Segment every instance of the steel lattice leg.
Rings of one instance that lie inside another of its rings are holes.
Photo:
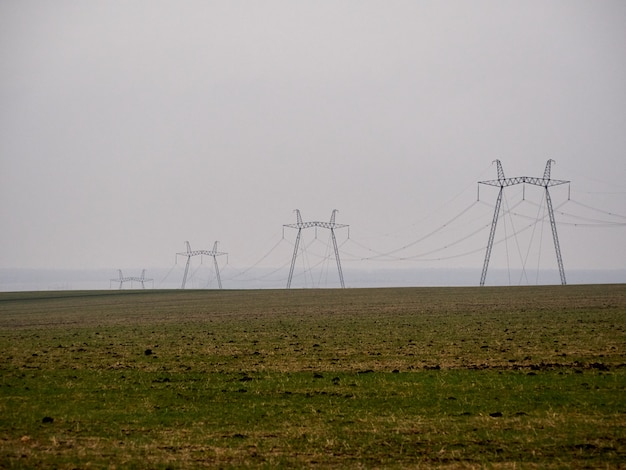
[[[184,289],[185,287],[187,277],[190,264],[190,260],[191,258],[189,255],[187,260],[185,270],[182,283],[181,289]]]
[[[219,289],[222,289],[222,285],[220,275],[219,268],[215,254],[213,257],[214,261],[214,265],[217,279]]]
[[[497,223],[500,210],[503,192],[503,187],[501,186],[496,203],[488,243],[483,267],[480,282],[480,286],[484,286],[488,268],[491,253],[496,230]]]
[[[300,228],[299,227],[294,248],[290,270],[287,283],[287,289],[289,289],[291,285],[293,273],[297,256],[297,252],[299,245],[301,234],[302,229]]]
[[[563,263],[561,254],[556,225],[551,198],[549,192],[547,185],[545,188],[546,194],[546,198],[548,209],[549,216],[554,243],[560,276],[561,282],[562,285],[566,285],[566,281]]]
[[[342,288],[345,288],[342,270],[340,260],[338,248],[336,239],[334,231],[334,229],[330,228],[334,248],[336,260],[340,282]]]

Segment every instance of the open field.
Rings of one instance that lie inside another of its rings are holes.
[[[0,468],[286,468],[315,466],[323,468],[618,468],[626,466],[626,285],[597,285],[589,286],[243,291],[109,291],[0,293]]]

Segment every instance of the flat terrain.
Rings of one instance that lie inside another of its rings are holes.
[[[589,286],[223,291],[109,291],[0,293],[0,468],[304,468],[621,468],[626,465],[626,285],[595,285]]]

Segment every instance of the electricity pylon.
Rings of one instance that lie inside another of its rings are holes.
[[[119,289],[122,289],[124,282],[131,282],[131,287],[133,281],[140,282],[143,290],[145,287],[145,282],[153,281],[153,279],[146,279],[145,274],[146,270],[143,269],[140,277],[124,277],[121,269],[118,270],[119,275],[119,279],[111,279],[110,282],[119,282]]]
[[[566,281],[557,230],[552,203],[548,187],[565,184],[569,184],[570,181],[551,179],[551,164],[556,162],[550,158],[546,164],[545,170],[542,178],[536,177],[523,177],[505,178],[500,160],[494,160],[497,165],[498,180],[481,181],[480,184],[495,186],[500,188],[497,199],[490,231],[487,248],[480,281],[480,286],[484,286],[486,276],[494,239],[499,214],[502,200],[503,191],[505,187],[521,184],[530,184],[545,187],[545,192],[547,205],[553,238],[558,266],[562,285],[566,285]]]
[[[176,255],[187,256],[187,260],[184,274],[181,289],[185,288],[191,257],[199,255],[207,255],[213,257],[214,265],[215,270],[218,283],[219,289],[222,289],[222,285],[220,276],[219,267],[217,262],[216,257],[222,255],[228,255],[224,252],[218,252],[217,249],[218,241],[215,241],[214,245],[212,250],[191,250],[190,243],[186,241],[187,252],[178,252]]]
[[[335,223],[335,217],[338,210],[334,209],[331,215],[330,222],[303,222],[301,216],[300,211],[296,208],[297,224],[287,224],[282,226],[285,227],[298,229],[298,231],[295,243],[287,284],[287,289],[290,289],[295,264],[297,257],[297,253],[300,241],[302,229],[305,229],[313,227],[322,227],[330,230],[334,249],[337,266],[341,287],[345,289],[344,281],[339,254],[338,247],[335,235],[335,229],[349,227],[349,225]]]

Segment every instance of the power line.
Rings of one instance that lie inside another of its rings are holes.
[[[424,241],[436,234],[461,217],[476,205],[478,201],[474,201],[460,212],[435,229],[419,238],[398,248],[384,252],[380,252],[357,242],[352,240],[354,243],[375,254],[367,257],[361,257],[360,260],[363,261],[369,260],[386,261],[380,258],[386,258],[391,261],[409,259],[412,257],[397,257],[391,256],[397,253],[403,251]]]
[[[247,268],[240,272],[230,277],[232,278],[229,279],[234,280],[236,279],[240,276],[244,275],[264,261],[264,260],[272,254],[284,240],[286,239],[282,238],[264,255],[256,262]]]
[[[615,217],[626,219],[626,216],[606,211],[584,204],[575,200],[570,200],[570,202],[579,206],[598,212]]]

